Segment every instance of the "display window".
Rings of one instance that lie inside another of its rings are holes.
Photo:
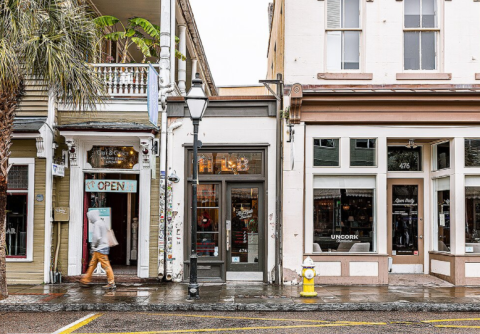
[[[465,187],[465,208],[466,212],[465,239],[465,253],[480,253],[480,187]]]
[[[373,189],[314,189],[313,236],[313,253],[326,252],[374,252],[374,238],[375,224],[374,213],[375,206]]]
[[[442,252],[450,252],[450,243],[451,239],[450,232],[451,213],[450,208],[450,177],[435,180],[435,203],[436,201],[435,210],[435,221],[436,219],[435,237],[436,245],[435,250]]]

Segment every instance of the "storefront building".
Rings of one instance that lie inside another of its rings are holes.
[[[221,282],[234,280],[268,282],[273,281],[275,266],[275,223],[276,165],[275,160],[276,148],[276,99],[270,96],[250,96],[246,97],[215,97],[209,99],[209,104],[199,128],[199,139],[204,144],[199,151],[197,167],[199,173],[197,231],[198,278],[204,282]],[[173,239],[173,256],[166,257],[168,275],[170,271],[175,282],[189,280],[189,262],[191,230],[191,188],[193,164],[192,158],[193,136],[193,127],[184,98],[169,98],[168,103],[169,126],[168,131],[168,168],[167,219],[173,228],[167,231],[166,240]]]
[[[457,285],[474,285],[480,283],[480,248],[478,202],[480,179],[479,136],[480,116],[478,109],[480,102],[476,93],[445,90],[418,91],[406,93],[403,87],[386,92],[359,90],[331,91],[293,85],[291,92],[290,124],[294,127],[295,134],[291,143],[286,143],[286,165],[292,168],[285,172],[285,192],[284,217],[284,280],[295,280],[295,273],[287,269],[299,267],[304,258],[310,256],[317,265],[317,283],[366,284],[388,284],[388,273],[422,273],[434,275]],[[303,220],[303,234],[298,222]]]

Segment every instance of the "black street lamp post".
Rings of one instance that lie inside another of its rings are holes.
[[[202,87],[202,82],[197,72],[196,78],[192,80],[192,86],[186,97],[186,101],[194,128],[193,157],[193,169],[192,192],[192,209],[191,232],[190,274],[190,279],[188,287],[188,299],[199,299],[199,286],[197,280],[197,196],[198,172],[198,148],[200,148],[202,144],[198,139],[198,130],[199,124],[206,109],[208,104],[208,99]]]

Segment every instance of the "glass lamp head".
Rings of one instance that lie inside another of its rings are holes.
[[[200,121],[201,120],[206,109],[208,104],[208,98],[205,93],[202,86],[202,81],[199,77],[199,73],[196,73],[196,78],[192,80],[192,86],[188,93],[186,97],[186,101],[189,111],[191,119]]]

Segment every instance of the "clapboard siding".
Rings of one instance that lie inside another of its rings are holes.
[[[18,116],[48,116],[48,92],[45,85],[44,87],[41,82],[32,80],[25,80],[25,93],[20,102],[18,106],[16,111]]]
[[[158,229],[159,219],[159,183],[160,183],[158,170],[157,173],[157,179],[151,179],[150,220],[150,230],[149,253],[149,276],[155,279],[158,275],[158,235],[159,227]],[[160,164],[159,158],[157,158],[156,165],[157,166],[161,165]]]
[[[58,113],[59,125],[86,122],[131,122],[150,125],[147,112],[129,111],[111,111],[83,112],[79,112],[59,111]]]
[[[53,231],[53,235],[54,235],[52,243],[53,244],[52,261],[54,261],[55,254],[58,238],[58,224],[60,224],[61,230],[61,236],[59,253],[58,266],[57,270],[62,273],[62,276],[66,276],[68,271],[68,244],[69,222],[54,222]],[[70,205],[69,201],[70,191],[70,168],[65,168],[65,177],[54,177],[53,202],[53,208],[58,207],[69,207]],[[56,140],[60,147],[56,151],[56,156],[59,160],[61,157],[62,150],[67,150],[68,148],[63,137],[57,135]]]
[[[22,284],[43,283],[44,260],[45,222],[45,201],[39,202],[34,200],[34,227],[33,250],[33,261],[28,263],[23,263],[7,262],[7,280],[9,284]],[[12,151],[11,157],[22,158],[36,157],[36,145],[35,140],[13,140]],[[45,179],[46,163],[45,159],[35,158],[35,169],[34,192],[35,197],[39,194],[45,195]]]

